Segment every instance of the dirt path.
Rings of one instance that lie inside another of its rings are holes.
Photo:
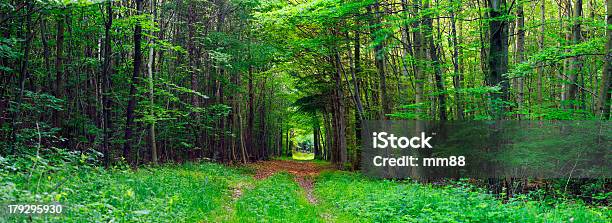
[[[308,201],[313,204],[318,203],[313,193],[314,182],[313,177],[317,176],[320,172],[327,169],[331,169],[330,165],[325,165],[317,164],[310,162],[303,162],[283,160],[274,160],[270,161],[263,161],[251,164],[256,170],[255,179],[264,179],[276,173],[281,172],[287,172],[294,175],[294,180],[305,190]]]

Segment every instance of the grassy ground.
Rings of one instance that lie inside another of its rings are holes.
[[[286,173],[279,173],[268,178],[258,183],[254,189],[246,192],[236,203],[236,218],[237,222],[320,222],[318,211],[314,206],[307,201],[301,189],[293,180],[293,176]]]
[[[451,186],[440,188],[415,183],[368,179],[359,174],[343,172],[327,172],[318,177],[315,191],[317,196],[321,198],[325,208],[339,210],[339,218],[353,222],[609,222],[612,217],[612,212],[608,209],[588,208],[580,204],[568,202],[560,202],[555,205],[544,205],[537,201],[519,200],[504,203],[497,199],[472,187],[461,187]]]
[[[56,201],[66,206],[64,214],[57,216],[49,215],[33,216],[33,221],[48,222],[195,222],[208,218],[211,211],[223,206],[234,185],[243,184],[254,180],[242,169],[227,168],[217,164],[203,163],[174,166],[165,166],[154,168],[142,168],[136,171],[128,171],[93,169],[60,171],[49,175],[34,175],[28,182],[27,177],[20,177],[8,176],[14,180],[9,183],[4,183],[7,179],[2,179],[4,184],[0,184],[0,194],[4,194],[3,200],[16,201],[23,203],[42,202],[46,203]],[[8,215],[0,218],[0,222],[14,222],[27,221],[27,217]]]
[[[14,217],[0,216],[0,222],[219,222],[608,222],[612,215],[608,207],[598,208],[587,207],[577,202],[560,202],[555,205],[543,205],[535,201],[521,200],[504,203],[471,187],[436,187],[412,183],[370,179],[355,173],[327,171],[315,178],[314,191],[315,201],[307,199],[307,194],[302,185],[295,182],[293,175],[281,172],[263,179],[255,179],[253,169],[228,167],[218,164],[202,163],[148,168],[142,168],[136,171],[126,170],[104,170],[97,168],[82,169],[76,168],[56,171],[52,174],[29,175],[2,174],[0,181],[0,204],[8,201],[29,202],[39,201],[44,202],[58,201],[67,206],[65,215],[56,216]]]

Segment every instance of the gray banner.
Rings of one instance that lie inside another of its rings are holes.
[[[425,179],[459,177],[484,178],[523,177],[556,178],[589,178],[612,177],[611,146],[612,129],[609,121],[507,121],[364,121],[362,127],[362,170],[366,175],[387,178],[406,178]]]

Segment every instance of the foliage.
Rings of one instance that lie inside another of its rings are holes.
[[[85,154],[64,153],[62,162],[56,162],[59,156],[52,160],[40,160],[41,164],[32,169],[31,175],[23,170],[33,168],[25,165],[31,161],[9,158],[1,158],[2,174],[0,190],[2,195],[0,202],[7,203],[58,202],[64,206],[64,213],[60,215],[36,215],[31,219],[36,222],[135,222],[157,222],[161,220],[172,222],[191,222],[207,218],[209,212],[221,206],[224,198],[228,196],[228,188],[236,182],[248,180],[241,169],[229,169],[217,164],[208,163],[176,165],[170,165],[152,168],[146,167],[134,171],[117,166],[107,169],[85,164],[89,160],[97,159]],[[0,216],[0,220],[13,222],[24,221],[29,217],[22,215],[12,215],[10,216]]]
[[[243,196],[236,204],[236,215],[238,222],[324,222],[318,216],[316,210],[302,195],[299,186],[293,181],[291,176],[287,174],[277,174],[258,183],[253,190],[248,191]]]
[[[314,190],[319,204],[313,205],[306,200],[305,193],[289,174],[281,173],[260,181],[253,181],[251,169],[241,167],[233,168],[206,162],[199,163],[173,164],[154,167],[144,166],[138,170],[130,170],[126,165],[117,165],[107,169],[95,166],[96,154],[57,151],[55,157],[41,157],[36,166],[30,161],[15,157],[0,157],[0,203],[59,202],[65,206],[65,213],[61,215],[32,215],[32,222],[85,222],[109,221],[122,222],[153,222],[166,221],[179,222],[210,221],[233,222],[284,222],[288,221],[327,222],[418,222],[439,221],[518,222],[558,222],[563,221],[586,222],[606,222],[612,215],[608,207],[588,207],[580,202],[544,196],[538,191],[525,195],[519,195],[505,203],[464,180],[447,186],[424,185],[407,181],[396,181],[371,179],[355,173],[341,172],[326,172],[317,178]],[[4,221],[27,221],[27,216],[10,215],[0,217]],[[601,193],[601,188],[596,187],[606,182],[595,182],[583,190]]]
[[[359,222],[467,222],[563,222],[567,221],[582,222],[606,222],[612,215],[612,211],[606,208],[601,209],[589,208],[580,203],[558,201],[550,205],[536,201],[522,200],[515,200],[505,203],[469,186],[453,186],[437,187],[430,184],[424,185],[408,182],[369,179],[358,174],[337,172],[323,174],[316,185],[316,193],[324,199],[324,204],[333,209],[339,209],[347,216],[353,216],[354,220]]]
[[[212,160],[227,163],[258,161],[292,152],[297,159],[313,156],[293,151],[297,143],[311,140],[322,149],[316,153],[340,166],[360,166],[361,121],[381,119],[468,120],[516,119],[525,120],[580,120],[609,119],[610,94],[604,81],[609,76],[611,35],[606,17],[611,17],[602,0],[582,1],[585,7],[570,1],[504,1],[499,17],[481,0],[454,1],[315,0],[301,1],[267,0],[116,1],[104,0],[15,0],[0,3],[0,202],[63,202],[72,211],[57,217],[33,217],[32,221],[81,222],[153,222],[216,221],[208,216],[234,208],[224,221],[328,221],[326,215],[341,209],[336,221],[354,221],[354,215],[366,221],[604,221],[610,218],[608,207],[588,207],[581,203],[609,204],[610,196],[608,179],[551,180],[551,186],[522,195],[526,199],[504,203],[483,192],[461,187],[442,188],[405,182],[371,180],[358,175],[332,173],[322,176],[316,189],[328,211],[307,203],[297,185],[285,174],[256,183],[241,170],[210,163],[177,165],[173,162]],[[579,135],[562,140],[551,138],[545,143],[556,148],[568,141],[580,142]],[[243,196],[230,201],[231,191],[245,184],[256,186],[245,189]],[[536,160],[533,153],[518,164]],[[494,43],[502,43],[502,50],[494,51]],[[585,197],[567,196],[570,190]],[[500,38],[496,24],[504,29]],[[559,158],[580,152],[572,150]],[[520,147],[505,152],[521,152]],[[7,220],[29,221],[23,218]]]

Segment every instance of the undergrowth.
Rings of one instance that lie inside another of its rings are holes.
[[[319,218],[318,209],[314,206],[308,203],[300,187],[293,180],[293,176],[286,173],[279,173],[265,179],[265,180],[258,182],[254,189],[246,192],[236,203],[236,222],[324,222]]]
[[[354,222],[608,222],[612,215],[608,207],[596,208],[590,208],[576,201],[560,201],[552,206],[537,201],[523,200],[515,200],[505,203],[484,192],[472,188],[448,186],[443,188],[408,182],[370,179],[359,174],[343,172],[326,172],[319,177],[316,185],[315,192],[327,208],[340,210],[339,216],[350,219]]]
[[[331,222],[564,222],[608,222],[612,215],[608,206],[589,206],[576,199],[538,200],[532,197],[520,196],[505,202],[469,184],[438,186],[410,182],[372,179],[357,173],[337,171],[324,172],[317,177],[314,190],[318,203],[312,204],[305,198],[305,192],[288,173],[279,173],[262,180],[255,180],[252,176],[254,170],[242,167],[229,167],[209,162],[165,165],[150,167],[145,166],[134,170],[121,165],[103,169],[92,160],[97,160],[96,154],[67,152],[60,156],[47,157],[36,155],[29,158],[0,157],[0,204],[17,203],[47,203],[58,202],[66,207],[61,215],[0,215],[0,222]]]
[[[3,158],[5,162],[3,166],[0,181],[0,203],[48,203],[57,202],[65,206],[61,215],[32,215],[32,221],[37,222],[195,222],[205,218],[210,211],[222,205],[223,198],[230,193],[228,189],[232,184],[250,179],[242,170],[228,168],[218,164],[208,163],[158,166],[154,168],[144,167],[134,171],[126,168],[118,167],[107,169],[90,165],[67,162],[60,166],[42,165],[33,168],[29,167],[27,172],[21,171],[23,167],[19,167],[19,162]],[[30,216],[17,215],[0,216],[0,222],[19,222],[30,221]]]

